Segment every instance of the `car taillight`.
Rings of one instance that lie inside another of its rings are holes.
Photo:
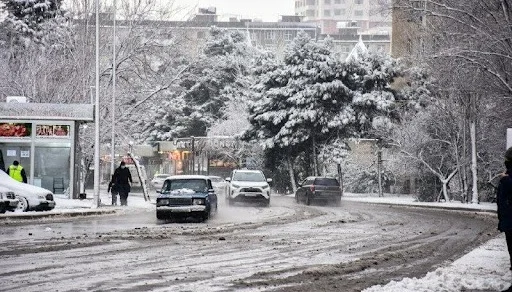
[[[310,187],[310,191],[313,192],[315,191],[315,189],[314,185],[311,185]]]

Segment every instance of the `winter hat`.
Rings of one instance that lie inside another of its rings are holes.
[[[120,166],[124,166],[125,164],[125,162],[123,161],[121,161]],[[512,159],[512,156],[511,157]]]
[[[18,166],[19,164],[20,163],[16,160],[14,160],[13,163],[14,166]]]
[[[505,156],[505,161],[509,161],[512,162],[512,147],[511,147],[507,149],[504,156]]]

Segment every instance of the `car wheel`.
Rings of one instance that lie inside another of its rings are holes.
[[[270,198],[267,200],[266,201],[264,204],[265,207],[270,207]]]
[[[166,219],[166,217],[164,213],[162,212],[157,211],[156,214],[156,216],[158,220],[162,220]]]
[[[228,205],[231,206],[235,203],[233,201],[229,196],[227,200],[228,200]]]
[[[19,197],[19,201],[18,208],[19,209],[24,212],[27,212],[29,207],[27,199],[23,197]]]
[[[209,212],[205,212],[202,216],[202,220],[203,222],[208,220],[210,216],[210,212],[208,211]]]
[[[311,199],[309,195],[306,195],[305,198],[305,204],[309,206],[310,204],[311,206]]]
[[[6,212],[6,208],[4,204],[1,204],[0,207],[0,214],[2,214]]]

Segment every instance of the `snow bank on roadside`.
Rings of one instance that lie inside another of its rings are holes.
[[[463,291],[478,290],[501,291],[507,289],[511,284],[511,272],[509,269],[509,254],[508,256],[504,235],[498,237],[490,240],[478,248],[470,252],[446,267],[439,268],[420,279],[414,278],[405,278],[400,281],[392,281],[385,285],[377,285],[364,290],[364,292],[388,292],[405,291],[426,292],[449,291]]]

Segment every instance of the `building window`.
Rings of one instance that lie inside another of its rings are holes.
[[[291,31],[285,31],[284,34],[284,39],[288,41],[293,39],[294,37],[293,32]]]
[[[363,11],[361,10],[355,10],[354,12],[354,16],[360,16],[358,17],[363,16]]]
[[[306,12],[306,16],[309,17],[314,17],[316,13],[315,14],[315,10],[307,10]]]
[[[344,5],[345,1],[346,0],[335,0],[334,3],[337,4],[342,4],[343,3]]]
[[[336,16],[345,15],[345,9],[334,9],[334,15]]]
[[[364,2],[364,0],[355,0],[355,4],[358,5],[362,5]]]
[[[324,10],[324,16],[326,17],[330,17],[331,15],[331,11],[329,10]]]
[[[306,5],[316,5],[316,0],[307,0]]]
[[[275,32],[273,31],[266,31],[265,34],[265,39],[275,39]]]
[[[331,4],[331,0],[324,0],[324,4],[330,5]]]

